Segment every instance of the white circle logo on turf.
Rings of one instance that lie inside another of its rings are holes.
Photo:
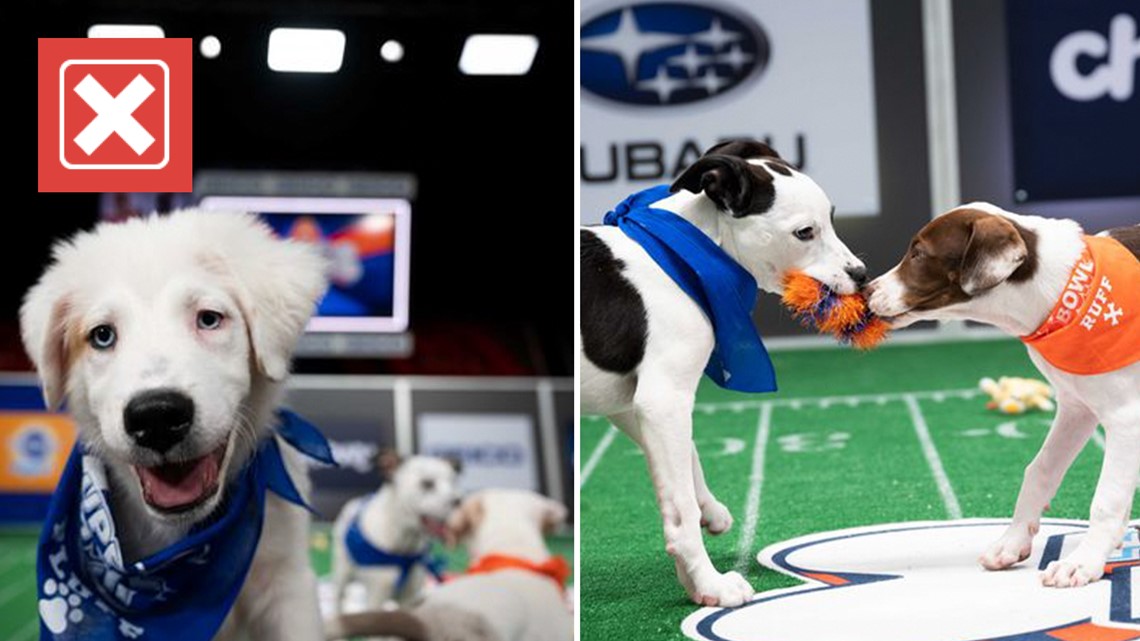
[[[1052,519],[1042,523],[1031,557],[1009,571],[985,572],[975,560],[1006,528],[1008,521],[965,520],[890,524],[815,534],[768,546],[757,556],[763,566],[806,581],[805,585],[762,593],[741,607],[730,609],[702,608],[683,620],[682,629],[689,638],[710,641],[977,641],[1051,641],[1095,638],[1128,641],[1140,639],[1140,536],[1130,527],[1123,546],[1109,562],[1103,579],[1084,588],[1062,589],[1042,587],[1038,574],[1043,567],[1074,549],[1086,532],[1085,522]]]

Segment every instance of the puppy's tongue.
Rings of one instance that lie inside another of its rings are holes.
[[[421,524],[429,534],[441,540],[445,540],[447,537],[447,529],[445,524],[443,521],[426,516],[421,516]]]
[[[225,447],[199,458],[184,462],[170,463],[152,467],[134,467],[140,479],[145,501],[151,506],[162,510],[173,511],[190,508],[199,504],[209,498],[217,490],[220,464]]]

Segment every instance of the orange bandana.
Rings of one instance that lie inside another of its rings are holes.
[[[1052,365],[1066,372],[1079,375],[1103,374],[1122,368],[1140,360],[1140,261],[1119,242],[1111,238],[1085,236],[1086,249],[1074,267],[1060,299],[1044,323],[1035,332],[1020,339],[1034,349]]]
[[[560,556],[553,556],[543,563],[538,563],[517,557],[495,554],[490,554],[480,558],[468,568],[467,574],[489,573],[509,569],[520,569],[530,571],[547,577],[553,580],[561,591],[569,576],[570,569],[565,559]]]

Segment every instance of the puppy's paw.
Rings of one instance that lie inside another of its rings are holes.
[[[706,528],[710,535],[718,535],[728,531],[732,527],[734,520],[727,507],[718,501],[712,500],[701,507],[701,525]]]
[[[1041,575],[1042,584],[1047,587],[1065,588],[1072,587],[1081,587],[1098,580],[1103,575],[1106,559],[1101,555],[1086,553],[1079,548],[1062,560],[1051,562]]]
[[[1023,527],[1012,526],[979,557],[979,562],[985,569],[993,571],[1006,569],[1028,558],[1032,550],[1032,535],[1029,530]]]
[[[741,605],[753,596],[755,592],[751,585],[737,572],[728,572],[723,574],[717,573],[712,574],[708,580],[695,582],[693,590],[690,596],[697,604],[705,606],[730,607],[736,607]]]

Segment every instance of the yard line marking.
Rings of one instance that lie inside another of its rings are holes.
[[[927,390],[911,392],[862,394],[832,396],[787,398],[751,401],[712,402],[695,404],[695,409],[707,413],[722,409],[758,409],[767,404],[777,407],[789,407],[797,409],[806,404],[811,404],[828,407],[838,404],[856,404],[864,402],[873,402],[881,405],[889,401],[904,401],[908,398],[923,399],[932,399],[936,397],[969,399],[981,395],[980,390],[972,388],[962,389]]]
[[[744,571],[749,563],[759,518],[762,488],[764,479],[765,453],[770,434],[771,420],[773,405],[769,403],[761,405],[754,446],[752,465],[749,481],[749,488],[745,508],[745,520],[741,530],[741,537],[738,543],[738,552],[735,566],[737,571]]]
[[[609,429],[599,442],[595,447],[586,463],[583,467],[581,472],[579,488],[584,487],[605,453],[616,437],[618,430],[614,426],[610,425]]]
[[[35,633],[39,631],[39,619],[38,618],[31,619],[19,630],[11,637],[10,641],[22,641],[34,639]]]
[[[938,452],[934,444],[927,424],[916,397],[912,395],[904,395],[903,398],[909,410],[913,425],[929,467],[938,487],[948,514],[951,519],[959,519],[963,517],[962,511]]]

